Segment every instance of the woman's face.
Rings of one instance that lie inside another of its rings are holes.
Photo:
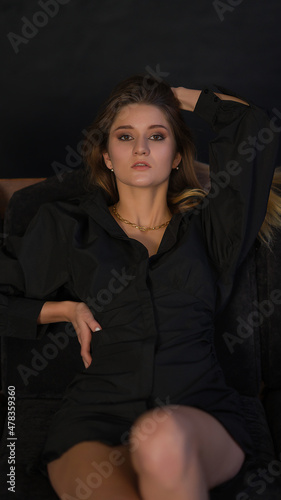
[[[171,127],[163,112],[156,106],[145,104],[129,104],[122,108],[116,117],[110,129],[107,152],[103,154],[106,165],[109,169],[113,168],[117,183],[122,183],[133,186],[156,186],[163,183],[168,183],[171,170],[177,166],[181,160],[181,156],[176,150],[176,144]]]

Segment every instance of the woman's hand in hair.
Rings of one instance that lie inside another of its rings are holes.
[[[188,89],[184,87],[170,87],[173,92],[176,98],[179,100],[181,109],[193,112],[201,92],[200,90]]]

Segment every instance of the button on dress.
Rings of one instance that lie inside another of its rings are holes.
[[[214,319],[223,309],[229,299],[236,271],[252,246],[265,216],[269,192],[274,171],[278,139],[274,125],[274,117],[251,102],[249,106],[237,102],[218,99],[210,89],[201,92],[194,112],[209,123],[216,135],[210,143],[211,190],[196,208],[175,213],[165,230],[157,253],[149,257],[146,246],[127,235],[112,216],[108,207],[112,202],[102,188],[98,187],[81,199],[43,204],[22,238],[9,236],[0,258],[1,270],[0,334],[17,336],[17,327],[21,324],[20,336],[43,335],[45,327],[37,326],[36,319],[44,302],[64,296],[87,303],[103,330],[92,334],[92,363],[72,380],[67,388],[60,408],[53,418],[42,455],[45,464],[58,457],[73,445],[86,440],[96,440],[112,445],[127,443],[131,426],[139,415],[153,408],[168,409],[167,405],[185,405],[198,408],[216,417],[247,454],[253,453],[252,442],[243,417],[239,393],[226,384],[214,347]],[[263,128],[271,131],[271,141],[261,142]],[[253,146],[248,137],[256,138],[257,147]],[[221,92],[231,95],[236,94],[220,88]]]

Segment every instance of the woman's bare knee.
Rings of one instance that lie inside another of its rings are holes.
[[[155,478],[155,480],[170,487],[178,482],[186,473],[188,469],[188,464],[198,460],[198,451],[196,447],[196,442],[193,437],[192,428],[187,420],[184,430],[178,425],[173,413],[166,408],[166,410],[159,410],[156,416],[153,409],[138,419],[131,430],[130,443],[130,447],[132,454],[132,462],[135,468],[138,473],[148,475]]]
[[[204,478],[209,489],[235,476],[241,468],[245,456],[243,451],[226,430],[215,418],[199,409],[185,406],[176,407],[168,406],[167,407],[150,411],[140,417],[135,423],[132,429],[130,439],[130,445],[132,453],[132,462],[138,474],[147,474],[170,484],[179,480],[182,476],[187,474],[190,466],[197,466]]]
[[[231,436],[223,425],[213,416],[197,408],[185,406],[181,406],[171,410],[178,425],[184,433],[187,433],[188,439],[190,444],[190,434],[192,434],[195,443],[196,453],[198,452],[201,466],[209,489],[235,476],[239,471],[243,463],[245,456],[244,452]]]

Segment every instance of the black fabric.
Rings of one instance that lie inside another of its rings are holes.
[[[44,203],[65,200],[83,195],[90,189],[86,169],[82,167],[74,169],[70,174],[63,171],[60,176],[54,176],[50,177],[45,180],[27,187],[15,192],[12,196],[5,214],[4,229],[5,233],[17,236],[22,236],[26,230],[29,223],[37,213],[40,206]]]
[[[257,323],[259,323],[261,332],[262,364],[263,378],[267,388],[274,389],[279,389],[281,386],[281,366],[280,362],[281,356],[281,334],[280,330],[281,320],[281,285],[280,281],[281,269],[281,247],[280,243],[281,231],[275,233],[274,242],[270,251],[264,246],[260,247],[257,256],[258,284],[259,317],[257,319]]]
[[[77,339],[77,335],[70,323],[59,323],[55,324],[47,325],[46,332],[43,338],[35,340],[5,337],[2,338],[2,385],[6,392],[8,385],[16,386],[17,396],[21,398],[61,398],[68,384],[84,367],[80,353],[80,345]]]
[[[12,284],[14,289],[36,299],[57,298],[61,289],[69,297],[87,302],[103,327],[103,331],[93,336],[92,347],[95,354],[95,361],[70,384],[61,410],[56,414],[46,447],[46,456],[58,452],[57,431],[64,446],[70,446],[76,439],[68,424],[66,434],[62,432],[75,413],[74,399],[78,408],[86,390],[88,408],[97,415],[96,428],[98,432],[98,412],[113,414],[121,419],[130,412],[129,424],[142,412],[157,405],[157,398],[162,403],[190,404],[202,408],[216,416],[248,453],[253,451],[251,440],[242,416],[242,405],[237,393],[225,385],[223,374],[218,364],[213,344],[213,326],[214,312],[220,312],[230,298],[233,274],[253,244],[265,213],[267,196],[273,173],[276,144],[273,140],[251,166],[244,154],[239,154],[239,145],[248,133],[257,133],[260,127],[268,124],[268,116],[253,105],[248,107],[218,100],[211,91],[201,94],[196,112],[201,115],[206,104],[210,121],[219,135],[211,144],[210,162],[213,173],[217,174],[226,164],[228,158],[239,158],[240,175],[230,176],[230,183],[219,190],[215,196],[209,195],[205,206],[186,214],[175,214],[166,231],[156,255],[149,258],[145,247],[135,240],[128,238],[109,213],[106,201],[101,189],[85,197],[81,203],[56,203],[43,206],[29,227],[24,239],[10,238],[8,244],[9,259],[5,254],[4,263],[9,264],[10,255],[16,252],[20,266],[12,277],[20,276]],[[39,266],[37,246],[39,239],[43,248],[41,258],[50,271],[56,253],[55,276],[50,272],[44,274],[44,281],[30,271]],[[114,376],[114,392],[110,388],[112,382],[106,375],[105,359],[109,360]],[[189,346],[181,332],[184,326],[189,332]],[[87,268],[91,270],[90,282],[86,283],[80,276],[88,276]],[[170,314],[170,306],[176,307],[177,315]],[[142,356],[147,361],[142,368],[139,362]],[[253,230],[248,230],[254,212]],[[126,318],[122,316],[122,306],[126,306]],[[123,375],[122,371],[130,375],[130,383]],[[171,300],[171,292],[176,297],[175,305]],[[102,301],[101,290],[108,299]],[[195,367],[194,356],[199,356]],[[226,210],[220,210],[224,202]],[[204,363],[199,362],[203,354]],[[110,283],[110,297],[107,292]],[[50,242],[50,234],[55,236]]]
[[[281,418],[281,388],[278,389],[268,390],[264,397],[264,404],[266,412],[267,419],[269,423],[272,434],[275,451],[277,457],[281,461],[281,424],[280,426]]]
[[[7,474],[10,468],[8,461],[7,436],[9,438],[7,422],[5,422],[4,431],[0,444],[0,497],[4,500],[11,498],[15,498],[18,500],[57,500],[58,498],[49,481],[38,469],[37,465],[40,458],[40,451],[43,447],[49,423],[54,413],[58,408],[58,401],[45,399],[43,400],[26,399],[17,399],[16,404],[17,414],[16,421],[17,429],[16,433],[17,437],[16,448],[16,493],[8,493],[7,488]]]
[[[256,248],[257,244],[254,244],[246,259],[239,268],[236,274],[232,291],[229,301],[223,312],[216,318],[215,325],[215,345],[218,357],[226,378],[227,383],[238,390],[240,394],[251,396],[258,396],[262,382],[261,361],[260,332],[258,324],[250,320],[254,317],[255,319],[256,304],[259,299],[257,292],[256,261]]]

